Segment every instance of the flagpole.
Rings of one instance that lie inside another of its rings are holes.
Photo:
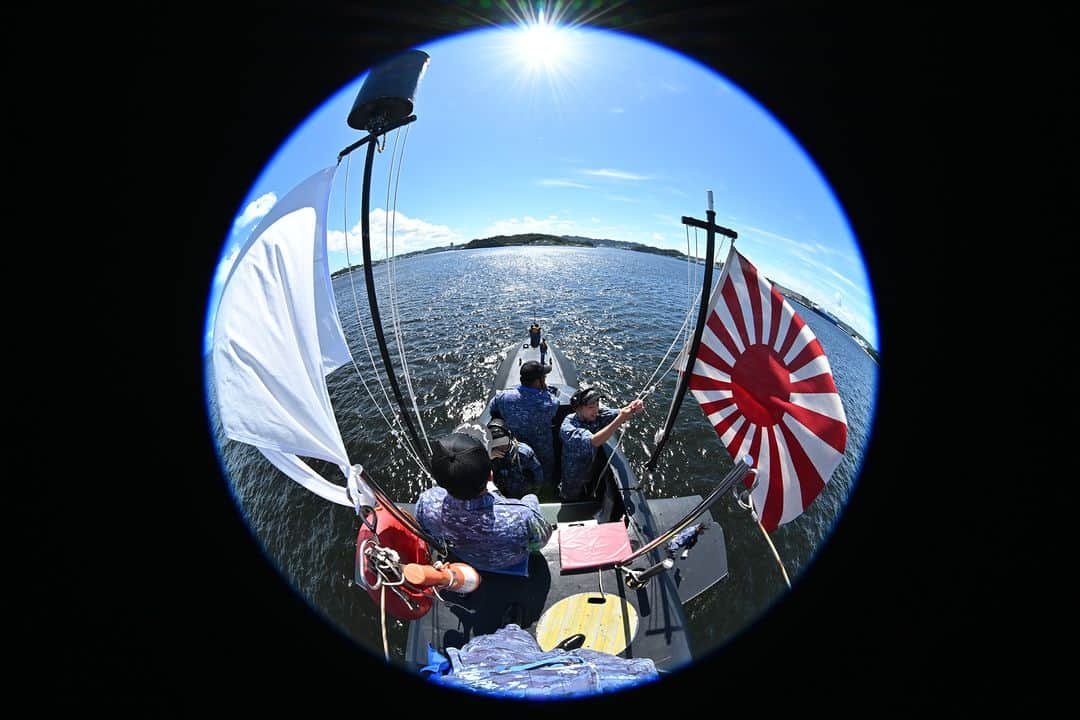
[[[691,371],[697,356],[706,319],[707,310],[712,288],[712,277],[714,268],[715,236],[717,232],[733,240],[737,238],[737,232],[715,224],[715,212],[713,208],[713,195],[711,190],[707,190],[707,202],[706,221],[684,216],[680,219],[683,224],[705,229],[707,233],[706,263],[699,306],[698,317],[685,368],[681,375],[679,384],[663,430],[651,455],[646,466],[646,471],[652,473],[660,454],[666,444],[688,387]]]

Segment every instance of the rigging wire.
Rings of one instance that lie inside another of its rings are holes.
[[[346,207],[343,211],[345,216],[345,242],[347,263],[350,269],[348,274],[350,288],[353,298],[357,321],[364,341],[364,346],[370,361],[374,376],[378,382],[387,406],[391,407],[390,399],[375,362],[365,328],[360,315],[359,304],[351,269],[352,267],[348,241],[347,201],[348,195],[347,191],[351,159],[351,155],[346,165],[345,188]],[[404,430],[401,419],[396,413],[391,412],[394,422],[387,417],[368,385],[354,358],[352,364],[371,400],[398,443],[398,447],[402,448],[417,464],[425,475],[429,475],[415,448],[413,448],[408,435]],[[395,421],[399,427],[394,427]]]
[[[687,269],[687,299],[688,307],[690,307],[692,303],[692,296],[691,273],[694,261],[691,257],[690,252],[689,229],[689,225],[684,225],[684,229],[687,243],[687,251],[686,253],[687,261],[686,265]]]
[[[703,287],[688,304],[686,316],[677,336],[676,340],[682,337],[683,349],[672,365],[673,368],[684,353],[688,354],[692,336],[689,321],[695,307],[700,300]],[[699,242],[698,228],[695,227],[694,238],[694,259],[693,264],[694,268],[693,277],[696,285],[697,279],[697,261],[699,250]],[[673,410],[676,398],[674,392],[669,405],[668,415]],[[689,253],[689,226],[685,226],[687,235],[688,251]],[[654,444],[658,444],[659,440],[654,435]],[[662,377],[666,377],[671,368],[669,368]]]
[[[389,234],[389,249],[388,280],[390,288],[391,316],[403,377],[409,393],[415,415],[430,457],[432,452],[429,439],[420,414],[406,358],[398,308],[396,289],[394,278],[396,274],[396,206],[401,173],[410,126],[406,126],[404,137],[401,143],[401,153],[397,161],[396,174],[388,174],[387,197],[387,205],[390,210],[391,223],[384,223],[384,234]],[[394,193],[392,206],[390,202],[390,180],[393,176]],[[398,134],[395,130],[394,153],[397,147]]]
[[[689,322],[695,308],[706,289],[702,287],[694,298],[689,302],[684,320],[674,339],[655,370],[636,397],[643,400],[650,395],[658,390],[660,382],[676,367],[684,353],[688,353],[691,336],[689,328]],[[657,379],[657,376],[674,347],[685,334],[683,349],[666,370]],[[616,451],[620,448],[628,427],[624,425],[621,429],[615,445],[615,451],[611,452],[605,465],[601,471],[601,475],[609,468]],[[699,239],[698,228],[695,227],[694,240],[694,280],[697,280],[696,260],[699,250]],[[690,276],[689,239],[688,225],[686,234],[688,253],[688,281]],[[675,398],[673,394],[669,411],[674,407]],[[691,368],[687,367],[683,370],[689,372]],[[688,293],[691,288],[688,284]]]
[[[390,400],[380,376],[377,371],[364,326],[361,319],[359,309],[359,303],[352,277],[352,267],[348,241],[347,200],[343,207],[345,234],[345,247],[350,285],[357,321],[357,325],[360,329],[364,340],[365,347],[374,372],[375,377],[379,384],[388,407],[390,406]],[[354,358],[353,366],[372,402],[391,430],[395,432],[392,423],[385,415],[370,389]],[[348,198],[348,184],[351,161],[351,155],[346,165],[344,194],[346,199]]]
[[[682,325],[658,365],[641,391],[636,394],[635,398],[643,400],[657,390],[660,383],[675,366],[678,361],[677,357],[658,379],[657,375],[673,349],[678,343],[683,331],[688,325],[693,311],[694,303],[690,303]],[[625,424],[621,429],[614,449],[609,455],[606,463],[600,472],[600,477],[609,468],[615,453],[621,446],[625,433],[628,428]]]
[[[701,293],[708,292],[711,296],[712,288],[706,288],[702,287],[687,313],[683,326],[680,330],[680,336],[685,328],[686,334],[683,344],[683,350],[672,364],[672,368],[677,364],[684,354],[688,355],[692,338],[692,334],[689,326],[689,319],[693,311],[693,308],[701,298]],[[699,235],[698,228],[695,226],[694,241],[694,247],[695,259],[698,255],[699,251]],[[669,416],[674,407],[676,399],[674,392],[673,393],[669,410]],[[690,366],[690,358],[686,357],[686,367],[682,368],[686,372],[693,370]],[[723,235],[717,246],[718,251],[722,249],[723,239]],[[697,279],[696,260],[694,278]],[[672,369],[670,368],[664,373],[664,377]],[[660,440],[654,437],[654,442],[658,443]]]

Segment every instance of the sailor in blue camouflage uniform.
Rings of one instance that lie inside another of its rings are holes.
[[[519,441],[530,446],[541,465],[544,477],[549,484],[554,484],[557,477],[558,467],[554,451],[552,423],[558,409],[558,402],[546,387],[545,378],[552,368],[533,361],[527,361],[520,366],[520,385],[516,388],[497,392],[487,408],[491,416],[504,419],[507,427]]]
[[[643,403],[639,398],[618,410],[600,406],[600,392],[595,388],[582,388],[571,397],[570,404],[574,412],[566,416],[560,428],[560,436],[562,443],[562,477],[558,493],[563,501],[576,501],[585,499],[590,489],[591,469],[597,448],[604,444],[620,426],[643,409]]]
[[[489,438],[488,446],[494,482],[498,489],[508,498],[520,498],[528,494],[537,494],[544,484],[543,470],[534,452],[528,445],[517,440],[506,426],[505,420],[494,417],[487,426]]]
[[[480,570],[528,576],[528,553],[541,550],[551,536],[553,528],[542,515],[537,496],[530,494],[520,499],[508,499],[499,492],[491,480],[491,466],[484,444],[474,437],[460,433],[453,433],[434,441],[430,471],[438,484],[420,494],[416,507],[416,518],[426,532],[448,543],[452,555]]]

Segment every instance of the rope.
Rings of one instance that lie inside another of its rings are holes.
[[[740,499],[738,504],[750,511],[752,518],[761,531],[767,542],[773,555],[776,560],[789,591],[791,588],[791,584],[789,576],[776,548],[768,534],[760,523],[758,514],[754,505],[753,497],[748,494],[746,504]]]
[[[386,587],[382,586],[380,593],[380,621],[382,633],[382,639],[385,659],[389,664],[390,658],[388,648],[387,631],[385,609],[385,597]]]
[[[781,571],[786,584],[789,590],[791,589],[791,583],[785,567],[771,539],[760,523],[756,523],[766,540],[774,556]]]

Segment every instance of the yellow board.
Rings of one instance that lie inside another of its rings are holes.
[[[583,647],[611,654],[618,654],[626,648],[635,636],[638,625],[638,617],[634,607],[618,596],[606,593],[592,592],[573,595],[559,601],[545,611],[536,626],[537,641],[543,650],[548,651],[568,637],[580,633],[586,637]]]

